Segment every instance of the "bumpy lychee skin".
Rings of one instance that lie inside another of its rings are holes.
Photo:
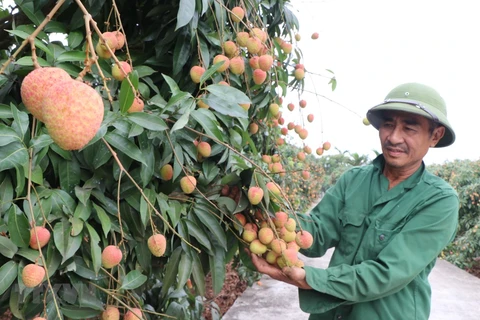
[[[244,17],[244,10],[240,7],[234,7],[233,9],[232,7],[231,19],[235,22],[240,22]]]
[[[201,77],[205,71],[205,70],[203,67],[199,66],[193,66],[190,71],[190,76],[193,82],[198,84],[200,81]]]
[[[136,320],[143,319],[142,313],[140,309],[136,308],[131,308],[132,311],[127,311],[123,319],[126,320]]]
[[[236,41],[238,45],[242,47],[246,47],[247,41],[250,37],[249,33],[247,32],[238,32],[237,35]]]
[[[182,177],[180,181],[180,186],[183,192],[187,194],[191,194],[195,189],[196,185],[197,182],[195,177],[191,176],[184,176],[186,177]]]
[[[259,187],[257,187],[253,186],[255,187],[250,187],[248,191],[248,198],[250,202],[252,205],[256,205],[260,203],[262,201],[264,193],[263,189]]]
[[[267,246],[260,241],[259,239],[256,239],[252,241],[249,246],[250,251],[255,254],[264,254],[267,250]]]
[[[64,150],[78,150],[84,147],[95,135],[100,127],[104,114],[104,106],[101,96],[91,87],[79,81],[71,80],[53,83],[46,93],[42,105],[42,115],[49,134],[55,142]]]
[[[259,57],[259,68],[265,71],[269,71],[273,64],[273,57],[270,55],[266,54]]]
[[[166,239],[164,235],[160,234],[157,234],[150,236],[147,241],[147,245],[149,249],[152,254],[153,255],[157,257],[162,257],[164,254],[166,250]]]
[[[110,305],[108,305],[102,313],[100,319],[103,320],[119,320],[120,318],[120,313],[118,308],[114,306]]]
[[[295,240],[299,247],[303,249],[307,249],[311,247],[313,243],[313,237],[311,233],[307,231],[303,230],[304,231],[299,231],[296,233],[296,237]]]
[[[115,36],[117,40],[117,45],[116,49],[118,50],[122,48],[125,44],[125,35],[119,31],[114,31],[113,33]]]
[[[223,72],[228,69],[230,61],[229,58],[224,55],[218,54],[220,55],[216,55],[213,60],[213,64],[216,64],[222,61],[223,61],[223,63],[217,70],[219,73]]]
[[[37,317],[33,318],[33,320],[48,320],[46,318],[42,317]]]
[[[55,83],[68,80],[71,80],[69,74],[61,68],[53,67],[46,67],[42,68],[38,68],[29,73],[24,79],[21,86],[21,95],[22,101],[29,112],[37,119],[44,122],[41,108],[43,99],[44,99],[46,89]]]
[[[31,229],[30,232],[30,247],[33,249],[43,248],[48,242],[50,239],[51,234],[50,234],[49,230],[44,227],[40,226],[36,226],[36,227]],[[37,238],[34,230],[35,228],[38,238],[39,241],[37,243]]]
[[[263,83],[266,80],[267,74],[266,72],[260,69],[255,69],[253,73],[253,80],[255,84],[259,85]]]
[[[125,61],[120,61],[119,64],[121,65],[121,69],[120,66],[118,64],[114,64],[112,67],[112,77],[117,80],[119,81],[123,81],[124,80],[126,76],[125,74],[129,75],[128,74],[132,71],[132,69],[129,63]],[[123,70],[124,71],[126,72],[124,74]]]
[[[235,57],[230,60],[229,68],[232,73],[238,75],[244,73],[245,69],[245,66],[244,61],[242,57]]]
[[[108,245],[102,252],[102,256],[101,254],[102,260],[102,266],[107,269],[110,269],[118,265],[121,261],[123,256],[122,252],[118,247],[113,245]]]
[[[34,264],[29,264],[24,267],[24,268],[22,272],[22,280],[25,286],[29,288],[33,288],[37,286],[42,283],[45,276],[45,269],[42,267],[38,265]]]

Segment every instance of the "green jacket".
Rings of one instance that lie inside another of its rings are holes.
[[[300,306],[303,311],[311,314],[309,319],[378,320],[427,320],[430,312],[431,292],[428,276],[441,250],[453,239],[457,227],[459,203],[455,190],[443,180],[427,171],[424,164],[409,178],[388,191],[388,180],[382,173],[385,159],[381,155],[374,160],[372,165],[352,168],[342,175],[336,185],[327,191],[321,201],[308,215],[300,216],[302,228],[311,232],[314,238],[314,245],[309,249],[300,252],[309,257],[321,257],[329,248],[336,247],[328,269],[322,269],[306,266],[306,281],[314,290],[299,289]]]

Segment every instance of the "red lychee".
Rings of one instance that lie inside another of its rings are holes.
[[[261,69],[255,69],[253,73],[253,80],[255,84],[259,85],[263,83],[266,79],[267,75],[267,73]]]
[[[50,231],[46,228],[42,226],[36,226],[30,230],[30,247],[33,249],[43,248],[49,241],[51,236]],[[35,235],[35,229],[37,234],[39,242],[37,242],[37,239]]]
[[[110,269],[118,265],[121,261],[123,256],[122,252],[119,247],[118,247],[114,245],[110,245],[106,247],[103,249],[101,257],[102,262],[102,266],[107,269]]]
[[[250,187],[248,191],[248,198],[250,202],[252,205],[256,205],[260,203],[262,201],[264,193],[263,189],[259,187],[253,186],[254,187]]]
[[[135,97],[133,101],[131,106],[130,107],[127,111],[128,113],[141,112],[142,112],[144,108],[144,104],[143,100],[139,97]]]
[[[240,7],[237,6],[237,7],[232,8],[230,16],[231,16],[232,21],[237,22],[237,23],[244,19],[244,10]]]
[[[229,58],[224,55],[218,54],[220,55],[216,55],[213,60],[213,64],[216,64],[222,61],[223,61],[223,64],[216,70],[219,72],[223,72],[228,69],[230,61]]]
[[[245,70],[245,65],[244,61],[242,57],[233,57],[235,58],[231,58],[229,68],[232,73],[237,75],[242,74]]]
[[[105,309],[101,314],[100,319],[103,320],[119,320],[120,318],[120,313],[118,308],[112,305],[108,305]]]
[[[112,67],[112,77],[117,80],[119,81],[123,81],[128,74],[132,71],[132,69],[129,63],[125,61],[120,61],[119,64],[114,64]],[[122,70],[123,68],[123,72]]]
[[[31,263],[33,264],[28,264],[23,268],[22,273],[22,280],[24,284],[27,288],[33,288],[37,286],[42,283],[46,273],[44,268],[41,266]]]
[[[198,84],[199,83],[200,83],[201,76],[204,74],[205,70],[206,69],[200,66],[193,66],[190,70],[190,76],[193,82]]]
[[[311,247],[313,243],[313,237],[311,233],[305,230],[301,231],[297,231],[295,240],[299,247],[303,249],[307,249]]]

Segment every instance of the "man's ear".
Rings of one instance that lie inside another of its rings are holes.
[[[444,126],[440,126],[436,128],[435,128],[432,134],[430,147],[435,147],[438,142],[442,139],[445,133],[445,128]]]

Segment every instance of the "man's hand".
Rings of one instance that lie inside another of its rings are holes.
[[[259,256],[250,252],[248,249],[245,249],[251,258],[253,263],[259,273],[265,274],[276,280],[284,282],[295,286],[299,288],[306,289],[312,289],[306,281],[306,273],[303,268],[295,267],[285,267],[282,269],[276,266],[269,264],[266,260]]]

